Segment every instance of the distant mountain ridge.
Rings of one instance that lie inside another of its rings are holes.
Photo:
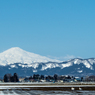
[[[5,51],[2,53],[0,53],[0,76],[3,77],[3,75],[7,73],[11,73],[12,74],[16,72],[19,76],[29,76],[35,74],[52,75],[56,73],[56,74],[63,75],[70,75],[79,76],[94,75],[95,73],[95,58],[81,59],[82,58],[69,59],[71,60],[61,62],[61,61],[55,59],[55,60],[48,58],[44,56],[40,56],[40,55],[28,52],[25,51],[17,47],[15,47],[10,49],[9,49]]]

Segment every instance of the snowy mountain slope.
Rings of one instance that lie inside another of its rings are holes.
[[[4,77],[2,76],[7,73],[11,73],[12,74],[16,72],[19,76],[25,76],[23,77],[28,76],[30,76],[34,74],[38,74],[49,75],[54,75],[55,73],[61,75],[66,75],[81,76],[94,75],[95,73],[95,64],[93,63],[94,64],[89,67],[85,66],[85,64],[81,62],[86,62],[82,60],[92,60],[91,62],[94,60],[92,59],[80,59],[78,60],[82,63],[76,63],[76,64],[74,63],[76,59],[72,59],[71,61],[62,62],[60,63],[54,62],[36,63],[32,63],[32,66],[29,67],[28,64],[18,63],[11,64],[4,66],[0,66],[0,76]],[[91,67],[94,69],[89,68]]]
[[[62,69],[67,68],[65,67],[70,67],[70,66],[82,64],[83,65],[87,68],[93,70],[94,70],[93,65],[94,63],[95,65],[95,59],[94,58],[84,59],[74,58],[76,59],[71,59],[71,60],[58,63],[57,62],[53,63],[54,62],[50,63],[50,62],[46,64],[43,66],[42,65],[42,70],[45,70],[49,68],[53,68],[60,67]]]
[[[49,62],[49,61],[54,62],[59,62],[59,60],[55,60],[48,58],[44,56],[40,56],[40,55],[28,52],[23,50],[18,47],[13,47],[15,48],[11,48],[7,50],[2,53],[0,53],[0,65],[3,65],[4,66],[8,64],[21,63],[27,63],[30,67],[31,63]]]

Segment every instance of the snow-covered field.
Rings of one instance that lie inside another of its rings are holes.
[[[70,90],[72,89],[68,90],[68,88],[72,88],[73,86],[73,88],[77,87],[77,88],[81,87],[80,88],[84,87],[88,87],[88,88],[92,87],[95,88],[95,87],[94,83],[93,85],[55,85],[51,84],[53,85],[49,84],[50,85],[44,84],[44,85],[41,83],[40,82],[38,86],[37,84],[39,83],[0,83],[0,95],[95,95],[95,91],[78,89],[79,90]],[[41,89],[42,90],[36,89],[33,88],[42,88],[40,87],[45,88],[47,88],[46,90],[44,89],[43,90]],[[54,88],[54,90],[52,89],[53,90],[49,90],[50,86],[52,88]],[[64,88],[61,89],[61,87],[62,87]],[[58,88],[60,88],[60,89],[59,91]]]
[[[0,91],[0,95],[95,95],[95,91],[41,91],[35,90],[37,91],[33,90],[29,91],[25,91],[18,89],[20,90],[14,89],[12,90],[8,90]]]

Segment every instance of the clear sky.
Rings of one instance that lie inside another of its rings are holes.
[[[75,57],[88,58],[95,57],[95,0],[0,0],[0,52],[2,52],[12,47],[19,47],[27,51],[46,56],[53,58],[62,59],[66,59]]]

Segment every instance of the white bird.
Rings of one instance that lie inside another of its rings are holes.
[[[81,90],[83,89],[79,87],[79,90]]]
[[[71,90],[75,90],[76,89],[72,87]]]

